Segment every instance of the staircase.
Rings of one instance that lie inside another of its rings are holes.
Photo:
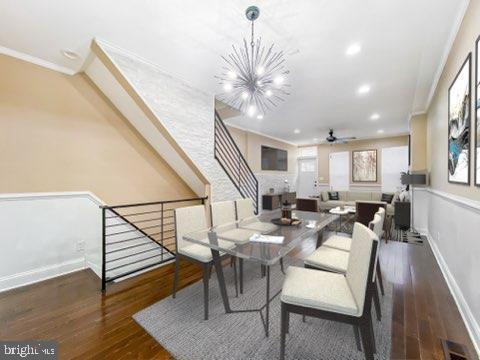
[[[251,198],[254,204],[256,215],[258,212],[258,181],[231,135],[217,111],[215,111],[214,152],[214,156],[241,195],[245,198]]]

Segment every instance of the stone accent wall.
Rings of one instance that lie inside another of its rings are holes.
[[[106,50],[120,70],[128,79],[169,132],[211,183],[212,187],[212,201],[232,200],[241,196],[214,157],[214,96],[194,88],[188,84],[165,73],[153,65],[139,59],[122,54],[107,48]]]

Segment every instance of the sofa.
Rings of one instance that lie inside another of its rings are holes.
[[[381,201],[382,196],[382,192],[354,191],[338,191],[339,200],[329,200],[329,191],[322,191],[319,197],[317,198],[319,211],[327,211],[333,208],[340,206],[355,206],[356,201]],[[386,211],[388,216],[394,216],[394,204],[399,198],[399,193],[385,193],[393,196],[391,203],[387,203],[387,207]]]

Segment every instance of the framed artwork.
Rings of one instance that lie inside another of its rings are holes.
[[[360,151],[352,151],[352,182],[377,182],[377,150],[362,150]]]
[[[475,52],[475,56],[476,60],[475,62],[476,66],[475,77],[475,100],[474,104],[475,114],[475,185],[480,187],[480,66],[479,62],[480,58],[480,35],[476,41]]]
[[[470,181],[469,177],[470,171],[470,130],[471,96],[470,92],[471,86],[471,54],[470,52],[452,83],[448,91],[448,182],[469,185]]]

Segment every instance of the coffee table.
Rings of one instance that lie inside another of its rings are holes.
[[[347,207],[339,208],[341,207],[337,207],[330,210],[329,213],[334,215],[338,215],[339,223],[337,228],[337,232],[341,232],[343,230],[342,229],[346,231],[347,230],[345,224],[342,228],[342,217],[352,213],[352,208],[351,207]],[[355,211],[353,212],[354,214],[355,212]]]

